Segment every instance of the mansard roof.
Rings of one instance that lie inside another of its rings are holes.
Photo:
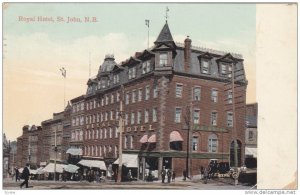
[[[230,62],[231,63],[232,62],[236,62],[240,59],[238,59],[234,57],[229,53],[227,53],[227,54],[217,59],[217,61],[219,61]]]
[[[106,57],[105,58],[104,61],[100,67],[99,68],[98,74],[103,73],[109,72],[113,69],[115,65],[117,65],[117,63],[115,61],[114,55],[112,54],[108,54],[104,56]]]
[[[125,69],[123,67],[119,65],[115,65],[112,71],[116,72],[116,71]]]
[[[199,55],[198,58],[205,58],[210,59],[214,57],[208,52],[206,52],[204,53]]]
[[[137,57],[140,59],[145,58],[149,56],[153,56],[156,54],[150,50],[146,49]]]

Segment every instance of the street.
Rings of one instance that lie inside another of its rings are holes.
[[[236,186],[233,185],[233,181],[229,179],[218,179],[208,180],[208,184],[204,184],[203,182],[196,179],[187,181],[182,181],[182,179],[178,179],[174,182],[168,183],[161,183],[161,181],[150,182],[138,181],[117,183],[110,181],[105,182],[101,183],[97,183],[84,181],[80,182],[70,181],[65,182],[59,181],[53,182],[55,181],[39,181],[33,180],[29,181],[29,188],[24,188],[20,189],[19,185],[23,180],[16,182],[10,179],[4,179],[3,186],[3,190],[38,190],[59,189],[136,189],[140,190],[147,189],[162,189],[171,190],[178,189],[185,190],[183,189],[190,190],[250,190],[252,186],[240,184]]]

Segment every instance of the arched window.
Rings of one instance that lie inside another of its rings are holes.
[[[218,139],[216,135],[215,134],[211,134],[208,139],[208,150],[209,152],[216,153],[218,150]]]
[[[230,166],[235,166],[235,143],[236,142],[232,141],[230,147]],[[242,144],[240,140],[237,140],[237,165],[240,166],[241,166],[241,152]]]
[[[99,156],[102,156],[102,146],[99,146]]]

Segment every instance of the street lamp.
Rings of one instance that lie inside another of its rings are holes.
[[[232,72],[231,78],[232,98],[232,106],[233,112],[232,110],[233,128],[233,133],[234,151],[234,165],[235,169],[233,175],[233,176],[235,180],[235,185],[239,184],[238,183],[238,177],[239,173],[237,168],[238,166],[238,161],[237,140],[236,123],[236,119],[235,114],[236,116],[235,105],[235,66],[236,62],[234,60],[231,64]]]

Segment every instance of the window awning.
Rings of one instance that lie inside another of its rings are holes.
[[[49,163],[43,170],[43,171],[51,173],[54,173],[54,169],[55,165],[54,167],[55,164],[53,163]],[[56,172],[61,173],[63,172],[63,168],[66,166],[63,164],[56,164]]]
[[[36,174],[43,174],[45,172],[43,167],[41,167],[36,170]]]
[[[172,131],[170,134],[170,142],[179,141],[183,141],[183,139],[179,132],[177,131]]]
[[[147,143],[148,141],[148,135],[143,135],[141,139],[138,141],[143,144],[143,143]]]
[[[153,136],[152,134],[148,140],[149,143],[156,143],[156,134],[153,134]]]
[[[122,164],[127,167],[134,168],[138,168],[138,155],[134,154],[122,154]],[[119,164],[119,158],[113,163],[114,164]]]
[[[65,152],[70,154],[73,155],[82,155],[82,149],[78,148],[70,148]]]
[[[38,170],[31,169],[29,169],[30,174],[38,174],[36,173],[37,171]],[[20,173],[22,173],[24,168],[20,168],[18,169]]]
[[[71,164],[69,164],[65,166],[65,171],[69,172],[70,173],[74,173],[80,168],[78,166]]]
[[[77,163],[87,167],[100,168],[102,170],[106,170],[106,166],[104,162],[105,161],[93,160],[82,160],[79,162]]]
[[[255,148],[245,147],[245,155],[251,155],[255,158],[257,158],[257,148]]]

